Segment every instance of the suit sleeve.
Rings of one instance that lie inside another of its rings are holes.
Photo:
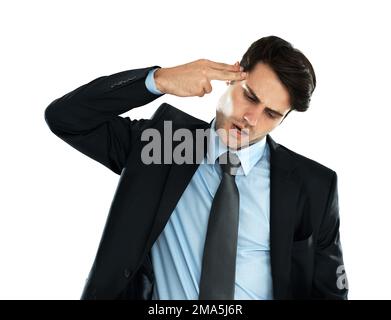
[[[314,299],[323,299],[346,300],[348,292],[348,284],[343,260],[339,229],[340,224],[338,199],[337,176],[334,172],[325,213],[320,228],[319,236],[315,253],[315,265],[313,285],[312,295]]]
[[[79,151],[102,164],[117,174],[121,174],[131,147],[132,132],[136,132],[148,119],[132,120],[128,117],[121,117],[120,115],[136,107],[143,106],[161,96],[153,93],[146,88],[145,80],[149,71],[160,66],[153,66],[148,68],[134,69],[100,77],[88,83],[83,85],[55,100],[46,107],[44,115],[46,123],[54,134]]]

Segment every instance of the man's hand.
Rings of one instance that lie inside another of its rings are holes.
[[[233,65],[211,61],[206,59],[200,59],[195,61],[185,64],[169,68],[159,68],[154,74],[154,79],[158,90],[164,93],[184,97],[197,96],[201,97],[212,91],[211,80],[223,80],[227,82],[235,80],[240,81],[246,79],[246,73],[240,71],[240,67],[238,62]]]

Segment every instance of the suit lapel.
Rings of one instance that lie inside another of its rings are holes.
[[[147,241],[146,249],[149,251],[157,237],[161,233],[171,214],[175,208],[179,200],[186,188],[197,169],[199,165],[199,161],[193,161],[193,164],[179,164],[173,163],[170,168],[163,193],[160,199],[160,201],[151,232]],[[196,129],[207,129],[211,124],[213,120],[208,125],[207,123],[203,126],[197,126],[197,128],[191,129],[193,136],[193,150],[198,150],[198,148],[203,148],[203,156],[205,156],[207,151],[207,141],[206,137],[203,139],[196,139]],[[173,141],[173,151],[180,142]]]
[[[294,160],[287,150],[279,146],[268,134],[267,139],[270,149],[270,246],[271,263],[274,299],[287,299],[290,295],[290,286],[291,248],[293,236],[294,214],[296,209],[299,196],[299,185],[297,181],[293,179],[291,173],[294,168],[295,164]]]

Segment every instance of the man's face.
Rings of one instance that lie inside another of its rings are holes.
[[[260,140],[264,137],[280,124],[284,117],[290,111],[290,100],[289,93],[272,69],[266,63],[258,63],[251,72],[247,74],[247,79],[231,83],[226,93],[220,100],[216,113],[216,128],[221,138],[225,144],[234,149],[241,148]]]

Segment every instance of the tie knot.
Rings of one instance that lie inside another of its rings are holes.
[[[224,172],[229,174],[230,175],[236,175],[238,170],[239,169],[241,165],[239,157],[234,153],[228,151],[224,153],[217,159],[223,171]]]

